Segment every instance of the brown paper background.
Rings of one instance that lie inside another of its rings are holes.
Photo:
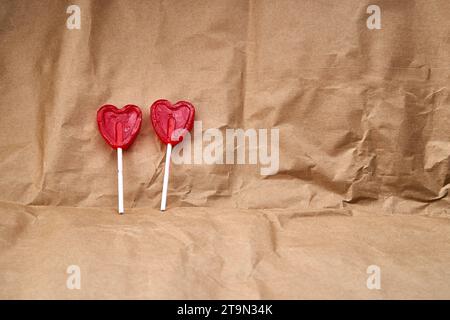
[[[339,298],[450,298],[450,236],[449,207],[450,107],[450,1],[437,1],[259,1],[83,1],[0,1],[0,109],[0,297],[5,298]],[[159,209],[165,149],[156,138],[150,124],[148,106],[158,98],[190,101],[197,107],[196,120],[201,120],[204,128],[280,128],[280,167],[277,175],[261,177],[258,165],[172,165],[167,212],[160,215]],[[98,134],[95,118],[97,108],[106,102],[119,106],[131,103],[141,106],[144,116],[142,131],[132,147],[124,153],[125,216],[116,215],[116,156]],[[82,271],[82,290],[66,289],[66,266],[78,264]],[[366,268],[374,263],[382,269],[382,290],[368,290]],[[66,7],[71,4],[81,6],[81,30],[66,29]],[[369,30],[366,26],[368,4],[381,6],[382,30]]]

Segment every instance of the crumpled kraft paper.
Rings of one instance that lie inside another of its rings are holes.
[[[179,298],[304,297],[308,294],[288,285],[296,273],[295,265],[299,260],[320,259],[304,268],[324,271],[315,281],[303,272],[299,279],[308,279],[308,288],[315,286],[321,277],[333,277],[332,268],[349,271],[347,282],[321,290],[316,297],[332,297],[348,285],[343,297],[372,297],[365,287],[355,294],[351,275],[366,276],[365,269],[350,270],[351,261],[359,260],[358,267],[371,263],[370,254],[362,248],[369,243],[400,265],[403,257],[394,247],[385,248],[382,229],[397,240],[402,252],[419,245],[423,258],[437,274],[419,268],[411,262],[409,271],[430,288],[423,296],[448,297],[449,287],[437,282],[448,277],[448,260],[437,260],[437,253],[448,249],[444,230],[448,229],[449,206],[450,106],[450,25],[448,1],[251,1],[77,1],[1,1],[0,6],[0,129],[0,218],[2,249],[0,288],[2,297],[71,297],[62,289],[53,295],[52,275],[39,273],[36,292],[22,284],[34,262],[47,258],[48,271],[64,266],[67,247],[76,247],[73,257],[90,265],[92,291],[79,294],[94,299],[94,291],[103,297],[171,297],[178,277],[191,274],[192,269],[183,269],[183,264],[201,269],[197,254],[207,261],[215,255],[218,266],[196,273],[192,283],[209,278],[206,288],[172,295]],[[279,166],[276,175],[260,175],[261,163],[229,164],[171,164],[167,215],[177,215],[158,219],[165,149],[150,127],[149,106],[158,98],[191,101],[196,107],[196,120],[202,123],[202,136],[209,129],[217,129],[225,135],[227,129],[279,130]],[[141,133],[131,148],[124,153],[125,207],[129,226],[115,224],[117,199],[116,152],[104,143],[96,127],[96,110],[106,102],[120,107],[132,102],[142,108],[144,118]],[[132,265],[139,261],[138,274],[154,278],[165,250],[142,258],[142,252],[154,249],[155,241],[177,256],[171,265],[177,277],[169,277],[149,294],[149,288],[134,278],[127,293],[125,279],[119,280],[121,290],[101,293],[93,274],[103,267],[92,262],[102,258],[98,250],[88,251],[74,239],[88,235],[90,244],[122,240],[113,275],[130,274]],[[242,235],[243,256],[234,257],[221,247],[254,218],[258,221],[252,230]],[[260,238],[258,226],[269,224],[263,214],[298,226],[267,231],[267,238]],[[216,243],[204,248],[190,230],[177,229],[171,224],[181,221],[188,225],[196,223],[206,242],[214,236]],[[381,8],[381,30],[367,29],[368,5],[375,4]],[[67,29],[67,6],[77,4],[81,11],[81,29]],[[380,235],[359,243],[357,216],[365,221],[362,229]],[[325,230],[332,230],[334,225],[345,230],[341,242],[323,236]],[[408,287],[405,283],[399,291],[380,292],[380,297],[401,297]],[[152,233],[156,230],[163,233],[169,229],[176,246]],[[228,260],[248,264],[243,274],[233,268]],[[290,248],[303,248],[298,258],[286,258]],[[422,223],[427,226],[426,236],[413,232]],[[333,247],[345,257],[328,260]],[[302,220],[314,225],[306,237]],[[292,237],[288,245],[277,237]],[[266,283],[268,274],[279,280]],[[403,271],[386,265],[398,275]],[[191,215],[201,221],[190,221]]]

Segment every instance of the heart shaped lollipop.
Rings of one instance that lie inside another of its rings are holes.
[[[167,145],[166,154],[164,175],[161,205],[161,211],[166,210],[166,202],[168,185],[170,162],[172,147],[181,142],[185,134],[192,129],[194,121],[195,109],[193,105],[186,101],[180,101],[173,105],[167,100],[157,100],[150,106],[150,116],[153,127],[156,133],[162,142]]]
[[[161,141],[165,144],[170,144],[174,146],[183,140],[182,139],[185,132],[192,130],[195,112],[194,106],[190,103],[186,101],[180,101],[173,105],[167,100],[158,100],[152,104],[150,114],[151,112],[151,121],[154,129]]]
[[[99,131],[107,143],[115,149],[119,148],[126,149],[133,143],[141,127],[142,117],[141,110],[137,106],[129,104],[121,109],[119,109],[112,105],[107,104],[101,107],[97,113],[97,120]]]
[[[108,144],[117,150],[118,170],[118,210],[120,215],[124,212],[123,191],[123,178],[122,149],[127,149],[134,141],[141,127],[142,117],[142,113],[138,106],[132,105],[127,105],[121,109],[117,109],[114,105],[103,105],[97,112],[97,121],[99,130],[102,136]]]

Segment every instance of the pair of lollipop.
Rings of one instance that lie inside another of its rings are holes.
[[[138,106],[130,104],[119,109],[112,105],[108,104],[102,106],[97,112],[97,120],[99,131],[107,143],[112,147],[117,150],[118,176],[118,210],[119,214],[124,214],[123,187],[123,174],[122,151],[127,149],[135,140],[140,130],[142,121],[142,112]],[[190,103],[186,101],[180,101],[173,105],[167,100],[157,100],[150,106],[150,119],[156,134],[163,143],[167,145],[161,204],[161,211],[166,210],[166,204],[169,175],[170,160],[172,147],[181,141],[186,132],[192,130],[195,112],[194,106]]]

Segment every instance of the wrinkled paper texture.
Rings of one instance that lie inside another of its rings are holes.
[[[433,288],[421,293],[426,297],[449,297],[449,262],[448,219],[449,215],[450,99],[450,2],[445,0],[421,1],[255,1],[230,0],[226,1],[1,1],[0,6],[0,126],[0,192],[3,256],[0,268],[5,270],[0,291],[2,297],[72,297],[65,288],[56,289],[52,275],[36,276],[39,292],[16,285],[37,261],[46,260],[42,268],[50,272],[60,265],[64,284],[66,265],[73,263],[62,257],[73,246],[79,248],[67,255],[90,264],[91,289],[96,286],[93,273],[102,270],[117,278],[135,273],[145,277],[126,279],[94,291],[76,293],[73,297],[204,298],[285,298],[318,297],[412,297],[421,296],[414,284],[400,283],[402,290],[379,293],[365,289],[366,266],[372,263],[366,244],[396,276],[405,271]],[[279,129],[279,169],[275,175],[260,175],[261,164],[171,164],[167,217],[158,218],[162,184],[165,150],[150,125],[149,106],[159,98],[192,101],[203,130],[252,129]],[[130,149],[124,152],[125,220],[118,221],[115,213],[117,202],[116,153],[100,137],[95,119],[97,109],[106,102],[121,107],[132,102],[143,109],[142,131]],[[428,260],[433,271],[389,266],[398,256],[391,241],[404,252],[417,250],[412,266]],[[381,7],[381,30],[371,30],[366,27],[368,5],[375,4]],[[67,29],[67,7],[73,3],[81,8],[81,29]],[[98,265],[113,247],[119,267]],[[350,272],[347,279],[330,270],[332,265]],[[353,291],[351,282],[356,272],[361,288]],[[319,283],[322,277],[333,278],[331,284]],[[177,287],[182,278],[187,281],[184,289]],[[168,265],[169,270],[161,270],[159,263]],[[426,247],[439,246],[433,253]],[[352,262],[362,267],[353,271]]]

